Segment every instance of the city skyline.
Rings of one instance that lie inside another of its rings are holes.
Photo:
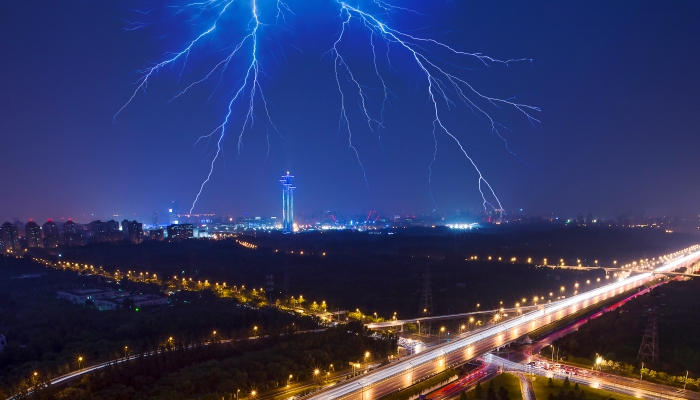
[[[518,157],[509,154],[502,142],[476,120],[459,132],[499,195],[506,212],[523,209],[531,213],[616,215],[625,214],[672,215],[697,213],[692,152],[700,140],[694,133],[699,119],[692,107],[698,76],[692,73],[698,54],[685,52],[700,36],[691,23],[700,13],[698,4],[573,4],[539,3],[502,8],[497,5],[454,4],[431,8],[408,2],[426,17],[394,15],[391,22],[402,29],[424,28],[427,37],[437,37],[454,47],[502,58],[532,58],[532,63],[476,69],[470,77],[481,89],[509,99],[513,96],[543,109],[535,129],[516,115],[499,120],[513,130],[501,131]],[[0,166],[7,172],[0,208],[0,221],[69,217],[87,220],[116,214],[133,220],[163,210],[175,198],[188,210],[207,167],[207,153],[192,145],[222,117],[221,107],[204,108],[209,91],[170,103],[175,79],[162,76],[153,82],[146,99],[141,98],[114,123],[111,117],[133,88],[133,71],[158,60],[182,38],[158,39],[160,26],[130,33],[125,24],[139,4],[122,5],[78,1],[45,5],[46,12],[36,16],[32,2],[5,4],[3,14],[14,16],[0,26],[2,36],[14,38],[1,45],[3,54],[11,55],[0,66],[0,78],[5,86],[0,122],[4,143],[0,152]],[[481,204],[474,173],[455,149],[441,137],[429,187],[428,183],[432,153],[431,123],[412,115],[425,115],[426,95],[414,91],[421,83],[418,77],[409,78],[391,100],[381,147],[376,132],[359,130],[355,137],[367,171],[367,186],[344,136],[338,132],[338,91],[333,90],[332,61],[321,57],[337,33],[337,19],[317,27],[329,35],[313,35],[301,4],[296,17],[289,21],[299,33],[284,51],[287,59],[281,68],[268,63],[266,93],[284,141],[272,134],[268,155],[264,129],[247,135],[239,162],[235,162],[235,140],[227,150],[228,164],[215,172],[194,213],[280,215],[278,176],[289,169],[295,176],[297,215],[333,209],[348,215],[375,210],[382,212],[447,213],[457,209],[479,211]],[[659,54],[684,54],[684,58],[669,61]],[[53,65],[40,68],[49,56]],[[303,53],[292,49],[302,43]],[[398,74],[387,79],[406,80]]]

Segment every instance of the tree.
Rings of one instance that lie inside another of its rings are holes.
[[[575,383],[574,388],[574,392],[578,393],[580,391],[580,387],[579,387],[578,383]]]
[[[486,400],[498,400],[498,399],[494,390],[494,387],[493,380],[491,380],[488,387],[486,398]]]
[[[554,387],[554,383],[552,378],[551,377],[548,379],[547,386],[547,387],[552,388]]]
[[[548,400],[556,400],[556,399],[553,393],[551,391],[548,396]]]
[[[566,377],[562,385],[562,388],[566,390],[567,389],[569,389],[571,385],[570,386],[570,381],[568,377]]]
[[[506,389],[502,386],[500,386],[499,390],[499,394],[498,396],[500,400],[510,400],[509,394],[507,389]]]
[[[475,393],[474,391],[475,398],[480,399],[482,399],[484,396],[484,392],[480,382],[480,380],[477,384],[475,388]]]
[[[462,391],[461,396],[460,394],[459,400],[467,400],[467,398],[466,391]]]

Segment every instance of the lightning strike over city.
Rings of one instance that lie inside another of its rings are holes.
[[[462,400],[700,399],[700,186],[698,182],[700,55],[700,1],[422,0],[26,0],[0,2],[0,291],[0,399],[341,400],[413,399]]]
[[[443,139],[457,148],[475,174],[475,185],[485,210],[502,210],[504,206],[465,143],[465,138],[481,129],[464,124],[459,126],[446,120],[448,115],[467,111],[488,125],[487,131],[502,141],[505,151],[520,159],[510,148],[501,130],[506,128],[492,116],[492,111],[508,108],[521,115],[533,125],[540,121],[532,114],[541,110],[537,107],[518,102],[513,98],[501,98],[487,95],[465,76],[471,71],[533,62],[527,58],[501,59],[475,52],[466,52],[442,41],[392,27],[405,14],[421,17],[426,25],[431,23],[424,14],[407,7],[377,0],[358,5],[336,0],[326,1],[336,9],[334,14],[313,14],[312,20],[336,21],[337,31],[328,49],[320,58],[319,64],[324,65],[331,63],[339,102],[338,131],[344,133],[347,147],[353,154],[367,190],[372,191],[371,179],[363,163],[363,152],[354,142],[359,134],[374,135],[377,145],[383,149],[382,132],[393,129],[384,121],[388,106],[395,108],[395,95],[385,76],[402,74],[394,65],[409,64],[420,74],[416,83],[417,101],[428,101],[433,112],[426,116],[433,126],[424,133],[431,135],[434,144],[431,161],[426,165],[428,182],[427,186],[435,209],[438,205],[432,191],[433,168]],[[209,0],[166,7],[171,15],[160,22],[166,25],[174,22],[196,27],[191,39],[184,42],[162,60],[140,71],[133,92],[114,116],[114,121],[144,93],[160,73],[175,73],[179,84],[199,72],[172,95],[170,102],[175,102],[199,86],[210,84],[210,93],[205,103],[214,102],[213,97],[219,90],[228,93],[218,101],[227,104],[220,119],[208,133],[200,134],[194,145],[208,145],[208,169],[190,206],[190,214],[194,211],[219,162],[226,171],[225,144],[229,135],[234,135],[236,165],[243,150],[246,134],[251,132],[255,124],[267,124],[265,161],[270,153],[270,131],[276,133],[282,141],[285,128],[275,125],[264,87],[274,86],[275,82],[266,75],[271,65],[263,65],[258,55],[262,52],[274,54],[269,47],[275,46],[280,49],[279,56],[286,59],[282,41],[293,41],[295,6],[281,1],[254,0],[247,2],[231,0]],[[368,49],[370,55],[366,57],[353,49],[358,43]],[[126,30],[137,30],[148,24],[130,22]],[[303,45],[288,43],[295,51],[303,51]],[[137,14],[145,15],[152,11],[138,10]],[[374,78],[368,76],[365,70],[370,70]],[[238,32],[235,37],[230,30]]]

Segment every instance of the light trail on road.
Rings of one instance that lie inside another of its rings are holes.
[[[613,296],[642,285],[652,279],[655,271],[660,272],[672,271],[700,260],[700,246],[696,245],[681,252],[677,252],[671,255],[674,259],[650,272],[645,272],[625,278],[596,289],[550,304],[539,306],[539,309],[460,339],[447,343],[379,369],[363,377],[345,382],[308,396],[313,399],[362,399],[375,398],[411,386],[417,379],[436,374],[454,365],[468,361],[506,344],[538,328],[549,324]]]
[[[134,360],[140,357],[147,357],[165,352],[167,350],[157,350],[153,351],[149,351],[120,358],[115,359],[81,369],[58,377],[50,380],[50,383],[53,387],[68,383],[82,376],[105,368],[111,366]],[[239,339],[227,339],[216,342],[208,342],[197,345],[193,344],[186,347],[187,349],[191,349],[199,345],[204,346],[208,346],[215,343],[218,344],[226,344],[238,341],[249,340],[255,340],[268,337],[267,335],[263,336],[257,336]],[[322,332],[326,329],[317,329],[297,332],[293,334],[314,333]],[[16,400],[16,395],[6,399],[9,400]]]

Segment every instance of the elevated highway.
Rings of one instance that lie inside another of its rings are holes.
[[[452,314],[424,317],[411,319],[393,320],[365,324],[366,327],[370,329],[384,329],[396,326],[403,326],[404,324],[413,323],[417,324],[434,321],[454,320],[455,319],[468,318],[477,315],[483,314],[492,315],[498,313],[519,313],[535,309],[539,306],[524,306],[516,308],[506,308],[471,312],[467,313]]]
[[[364,375],[321,390],[305,397],[311,399],[342,399],[353,400],[376,399],[412,385],[419,380],[474,359],[496,348],[511,342],[528,333],[619,294],[639,287],[654,279],[654,273],[672,271],[684,267],[689,267],[700,259],[700,246],[697,245],[683,251],[670,255],[670,260],[650,271],[637,273],[626,278],[620,278],[609,284],[550,304],[539,306],[536,310],[528,312],[497,325],[490,326],[459,339],[432,348],[424,352],[410,356]]]

